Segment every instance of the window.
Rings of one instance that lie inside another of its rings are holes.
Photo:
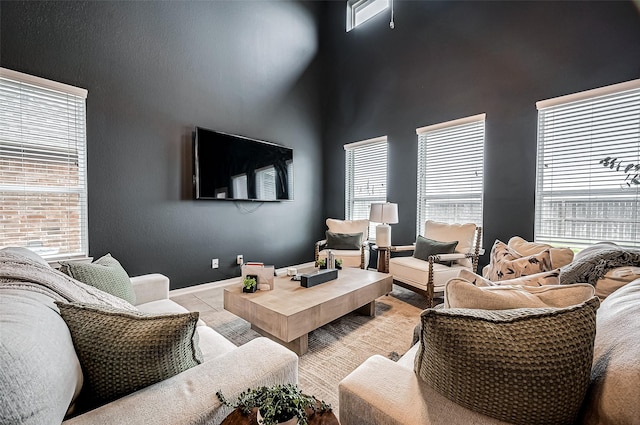
[[[347,0],[347,31],[351,30],[385,10],[389,7],[389,0]]]
[[[276,200],[276,170],[274,166],[269,166],[262,168],[255,171],[256,185],[256,195],[257,199],[266,200]]]
[[[474,223],[482,227],[483,213],[482,203],[483,195],[483,173],[484,157],[485,114],[473,116],[417,129],[418,141],[417,224],[417,234],[424,234],[424,224],[427,219],[449,223]]]
[[[231,177],[232,185],[232,194],[233,198],[238,199],[248,199],[248,179],[247,175],[243,173],[244,174],[239,174]]]
[[[88,256],[86,166],[86,118],[85,107],[87,91],[82,89],[9,70],[0,67],[0,202],[3,208],[0,214],[0,238],[5,246],[25,246],[49,260]]]
[[[375,203],[387,202],[387,141],[386,137],[372,139],[353,143],[344,146],[346,154],[345,199],[346,220],[369,219],[370,204]],[[369,239],[375,241],[375,225],[370,222],[369,231]]]
[[[611,241],[627,247],[640,248],[640,79],[628,82],[553,99],[538,102],[538,145],[535,226],[535,241],[581,248],[600,241]]]

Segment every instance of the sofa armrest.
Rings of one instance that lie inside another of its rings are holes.
[[[161,274],[150,274],[133,277],[130,278],[136,298],[136,305],[169,298],[169,278]]]
[[[298,358],[293,352],[266,338],[257,338],[234,350],[170,378],[64,422],[63,425],[95,424],[146,425],[162,425],[219,424],[233,409],[222,406],[216,395],[218,389],[230,400],[235,399],[240,393],[248,388],[266,385],[297,383]]]
[[[410,425],[414,424],[429,425],[508,425],[506,423],[469,410],[445,398],[417,377],[413,371],[379,355],[375,355],[367,360],[339,383],[339,418],[341,425]]]
[[[390,251],[395,252],[401,252],[414,251],[415,249],[415,244],[411,245],[392,246],[390,247]]]

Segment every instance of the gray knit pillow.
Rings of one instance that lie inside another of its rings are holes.
[[[572,424],[575,420],[589,384],[596,324],[596,313],[599,303],[596,296],[581,304],[565,308],[528,308],[505,310],[453,309],[427,309],[421,314],[422,330],[420,345],[415,361],[415,370],[418,376],[450,400],[475,411],[510,423],[527,425]]]
[[[108,253],[104,256],[92,263],[80,262],[61,262],[61,271],[74,279],[121,298],[135,305],[135,294],[129,276],[119,262]]]
[[[158,315],[146,313],[125,311],[106,306],[91,304],[56,302],[62,316],[69,328],[75,349],[84,373],[85,384],[83,388],[83,396],[89,405],[99,405],[116,399],[157,382],[164,380],[202,363],[202,356],[198,343],[196,324],[199,316],[197,312]]]

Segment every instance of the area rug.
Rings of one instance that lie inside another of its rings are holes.
[[[423,296],[394,285],[392,294],[376,299],[376,317],[371,317],[350,313],[314,331],[309,334],[309,351],[299,359],[299,383],[302,390],[331,404],[337,412],[338,406],[338,383],[359,365],[372,355],[378,354],[395,361],[410,348],[414,327],[418,324],[420,312],[426,308],[426,300]],[[260,336],[257,332],[253,331],[248,322],[224,310],[223,305],[223,288],[214,288],[171,298],[191,311],[200,311],[200,317],[212,328],[235,344],[240,345]]]

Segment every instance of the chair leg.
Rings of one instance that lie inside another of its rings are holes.
[[[428,306],[432,308],[435,307],[434,302],[434,293],[433,270],[433,257],[430,256],[428,262],[429,260],[428,284],[427,282],[427,300]]]
[[[483,227],[479,226],[477,228],[475,244],[475,254],[472,261],[472,271],[473,273],[477,273],[478,262],[479,258],[479,253],[481,241],[482,232],[482,228]]]

